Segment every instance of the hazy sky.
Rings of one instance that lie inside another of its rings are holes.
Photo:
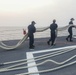
[[[28,26],[31,22],[32,20],[36,21],[37,24],[35,25],[39,27],[44,26],[42,27],[49,26],[51,24],[53,19],[56,19],[57,20],[57,24],[60,26],[68,25],[68,23],[70,20],[70,18],[74,17],[72,18],[76,19],[76,0],[0,0],[0,26]],[[76,20],[74,22],[74,24],[76,24]]]

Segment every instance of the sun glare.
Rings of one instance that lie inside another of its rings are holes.
[[[54,4],[53,0],[0,0],[0,11],[3,11],[12,12],[10,11],[14,12],[15,10],[15,12],[19,11],[28,10],[31,8],[36,8],[43,7],[47,5],[51,5]]]

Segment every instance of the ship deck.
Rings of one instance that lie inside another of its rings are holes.
[[[76,63],[75,63],[71,65],[66,66],[65,65],[73,62],[76,61],[76,58],[75,57],[71,60],[63,64],[59,65],[56,64],[52,62],[48,61],[40,65],[38,65],[36,64],[38,64],[41,63],[47,60],[53,60],[57,62],[63,62],[72,57],[76,55],[76,48],[74,48],[76,44],[76,39],[74,38],[73,37],[73,42],[69,42],[68,40],[68,42],[64,39],[67,37],[62,36],[64,37],[58,37],[56,40],[56,45],[54,46],[47,45],[47,42],[49,38],[48,37],[46,38],[35,38],[35,49],[33,50],[29,50],[29,44],[28,46],[29,42],[28,39],[19,47],[15,49],[11,50],[7,50],[9,51],[0,48],[0,63],[4,63],[4,65],[1,65],[0,68],[0,75],[13,75],[25,73],[38,72],[40,72],[42,73],[30,74],[27,75],[76,75]],[[9,41],[4,41],[5,44],[10,45],[14,45],[20,40],[7,40]],[[63,51],[61,50],[65,51],[66,48],[66,51],[71,49],[72,47],[72,50],[67,52],[65,52],[64,53],[53,56],[51,56],[51,54],[58,51]],[[36,57],[47,54],[48,54],[51,53],[49,57],[45,56],[43,57],[47,57],[45,59],[37,60],[37,58]],[[13,68],[7,69],[7,67],[12,66],[23,63],[24,62],[24,64],[20,65],[17,66]],[[33,67],[23,68],[20,67],[31,66],[32,66],[32,65],[37,65]],[[51,69],[53,69],[57,67],[61,67],[61,68],[56,69],[51,71]],[[42,71],[44,70],[50,70],[46,72],[41,72]],[[34,62],[31,62],[31,60],[27,60],[28,59],[30,59],[33,58],[32,61]],[[18,69],[12,70],[10,70],[15,68],[19,68]],[[14,62],[13,64],[13,61],[17,61],[19,62]],[[23,61],[19,61],[19,60],[23,60]],[[65,66],[64,67],[63,67],[61,66]],[[26,59],[27,61],[25,61]],[[32,63],[29,63],[30,62]],[[2,71],[3,70],[5,71]]]

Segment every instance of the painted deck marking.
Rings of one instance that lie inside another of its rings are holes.
[[[28,71],[29,73],[34,72],[38,72],[38,71],[37,67],[32,67],[28,68]],[[33,54],[31,52],[27,52],[26,55],[27,55],[27,59],[34,58]],[[27,66],[37,65],[36,64],[35,62],[30,62],[32,63],[28,63]],[[29,60],[26,62],[34,61],[34,59],[30,60]],[[29,74],[32,75],[40,75],[38,74]]]

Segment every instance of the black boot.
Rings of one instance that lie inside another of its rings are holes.
[[[50,45],[50,43],[51,42],[47,41],[47,44]]]
[[[65,39],[68,41],[68,38]]]
[[[73,42],[73,40],[70,40],[70,42]]]

